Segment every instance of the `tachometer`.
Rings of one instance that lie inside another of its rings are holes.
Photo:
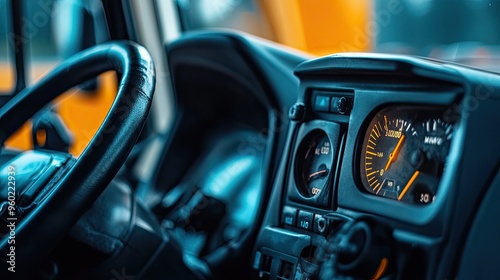
[[[360,169],[361,181],[364,187],[368,192],[376,195],[407,202],[428,204],[434,200],[437,189],[444,167],[452,135],[452,124],[443,121],[440,117],[444,112],[439,109],[402,106],[387,108],[379,112],[371,121],[363,139],[360,160]]]

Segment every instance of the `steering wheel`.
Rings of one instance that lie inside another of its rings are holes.
[[[44,185],[26,211],[15,223],[15,252],[16,274],[32,270],[31,265],[48,254],[99,196],[119,170],[137,140],[146,121],[152,99],[155,83],[155,77],[153,61],[146,49],[132,42],[119,41],[98,45],[73,56],[64,61],[36,84],[23,90],[0,109],[0,143],[2,143],[24,123],[52,100],[67,90],[101,74],[106,71],[115,70],[120,78],[118,93],[108,113],[97,132],[78,159],[71,159]],[[0,253],[3,260],[12,250],[8,234],[0,239]],[[0,274],[9,273],[6,267],[2,267]],[[7,186],[1,185],[0,190],[7,193]]]

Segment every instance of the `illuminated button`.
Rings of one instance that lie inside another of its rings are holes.
[[[300,210],[298,214],[298,217],[297,226],[304,229],[308,230],[312,230],[313,224],[313,214],[309,212]]]
[[[314,107],[315,110],[318,111],[328,112],[330,107],[330,97],[321,95],[317,95],[315,100]]]
[[[288,225],[295,226],[296,224],[296,219],[297,209],[288,206],[284,206],[282,214],[282,223]]]

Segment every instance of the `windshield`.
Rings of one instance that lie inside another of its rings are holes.
[[[489,70],[500,71],[500,67],[496,66],[500,52],[500,33],[497,29],[500,25],[500,1],[470,0],[375,0],[371,1],[359,0],[326,0],[304,1],[260,0],[177,0],[184,30],[190,30],[216,27],[237,29],[293,47],[318,56],[341,52],[354,52],[363,51],[385,53],[410,54],[452,61]]]

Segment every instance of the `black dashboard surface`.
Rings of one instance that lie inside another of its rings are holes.
[[[179,202],[165,208],[183,210],[169,215],[166,219],[176,220],[184,210],[179,205],[191,205],[198,195],[220,206],[218,212],[210,205],[202,207],[199,213],[213,213],[211,219],[196,214],[202,222],[192,235],[189,231],[194,222],[183,226],[186,230],[180,239],[183,248],[208,264],[213,278],[235,279],[243,274],[250,275],[251,269],[248,264],[251,260],[253,245],[269,200],[274,175],[285,144],[289,124],[288,109],[295,101],[299,80],[293,73],[293,69],[308,58],[305,54],[286,51],[277,45],[255,37],[233,32],[193,32],[167,46],[166,51],[175,92],[176,110],[176,123],[162,152],[163,156],[150,187],[145,188],[143,197],[150,205],[163,204],[153,198],[163,197],[163,201],[174,200],[177,190],[186,196],[186,189],[195,194],[188,200],[180,198]],[[210,240],[201,245],[193,246],[194,241],[203,239]],[[228,232],[237,237],[227,239]],[[192,261],[187,265],[198,265]]]

